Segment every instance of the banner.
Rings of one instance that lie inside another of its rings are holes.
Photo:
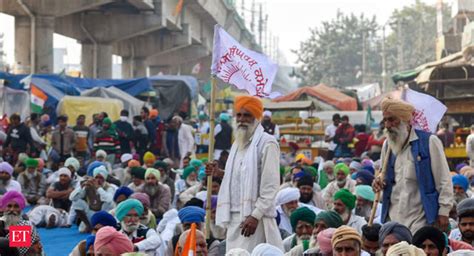
[[[278,65],[272,61],[266,56],[248,49],[244,47],[227,33],[220,25],[215,25],[214,36],[213,58],[212,60],[211,73],[225,82],[233,85],[242,90],[246,90],[251,95],[272,98],[279,96],[279,93],[272,93],[272,84],[277,72]]]
[[[413,115],[412,124],[416,129],[420,129],[429,132],[435,133],[438,124],[443,116],[447,110],[447,107],[438,100],[430,95],[418,92],[408,88],[406,88],[404,92],[404,100],[408,102],[414,106],[415,110]]]

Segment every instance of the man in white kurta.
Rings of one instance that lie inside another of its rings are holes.
[[[226,252],[236,247],[252,251],[259,243],[269,243],[283,250],[283,246],[276,220],[275,197],[279,188],[279,161],[280,151],[279,146],[274,137],[265,133],[258,120],[262,118],[263,108],[262,102],[258,98],[250,96],[238,96],[235,101],[235,109],[237,124],[235,137],[225,169],[225,173],[219,193],[216,214],[216,224],[223,227],[227,228],[226,245]]]
[[[183,123],[183,119],[179,116],[176,116],[172,118],[174,122],[177,122],[178,132],[178,140],[179,150],[181,158],[181,164],[185,156],[189,153],[194,153],[195,151],[195,142],[193,134],[193,128],[189,125]]]

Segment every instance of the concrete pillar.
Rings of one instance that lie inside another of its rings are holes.
[[[53,73],[54,66],[53,45],[54,21],[54,17],[50,16],[36,16],[34,48],[35,50],[35,73]],[[31,20],[29,16],[15,16],[15,60],[17,67],[17,71],[21,73],[30,73],[31,61],[31,45],[32,41],[31,34]]]
[[[133,59],[129,57],[123,57],[122,60],[122,74],[123,78],[132,78],[145,77],[146,75],[146,70],[147,68],[144,57],[138,57]]]
[[[97,55],[96,63],[94,63],[94,56],[95,58],[94,49],[94,44],[86,43],[82,43],[82,54],[81,61],[82,71],[85,77],[92,78],[96,75],[95,78],[101,78],[110,79],[112,76],[112,46],[108,44],[97,44],[97,49],[96,57]],[[96,74],[94,71],[94,66],[96,66]]]

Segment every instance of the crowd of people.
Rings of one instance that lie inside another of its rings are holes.
[[[75,228],[90,235],[74,247],[69,255],[189,255],[189,240],[195,241],[194,255],[426,255],[474,255],[474,200],[471,187],[474,182],[474,166],[464,162],[450,170],[445,157],[441,140],[435,135],[414,129],[410,124],[414,107],[404,101],[386,98],[381,104],[383,119],[378,130],[368,133],[363,125],[352,126],[347,116],[333,115],[333,123],[326,128],[325,140],[328,144],[329,154],[311,159],[299,153],[297,144],[289,143],[293,150],[289,153],[281,153],[279,127],[272,122],[272,114],[264,109],[260,99],[249,96],[235,97],[234,110],[221,113],[212,135],[207,114],[200,112],[197,120],[186,120],[185,116],[176,115],[168,120],[161,120],[157,109],[144,107],[140,115],[128,120],[130,114],[123,109],[118,120],[111,120],[106,113],[93,114],[93,123],[87,126],[84,115],[77,116],[73,127],[67,116],[58,116],[55,127],[48,116],[33,114],[24,121],[16,114],[11,115],[0,136],[4,156],[0,165],[0,255],[41,255],[43,250],[37,228]],[[32,226],[31,247],[8,247],[9,226]],[[215,147],[212,159],[196,157],[208,153],[210,136],[214,137]],[[207,201],[211,206],[209,228],[205,226]],[[212,184],[208,184],[208,176],[212,176]],[[211,197],[206,197],[209,186]]]

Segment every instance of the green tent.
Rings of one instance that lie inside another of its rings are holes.
[[[393,74],[391,78],[396,85],[399,81],[403,81],[405,82],[414,80],[418,75],[421,72],[417,70],[407,70],[405,71],[401,71],[394,74]]]

